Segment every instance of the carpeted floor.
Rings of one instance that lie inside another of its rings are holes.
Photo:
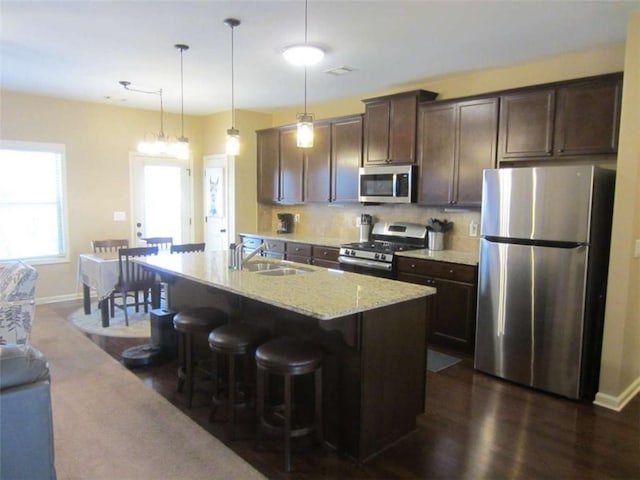
[[[259,472],[155,392],[144,386],[137,377],[103,351],[63,318],[45,306],[37,306],[31,343],[46,355],[50,365],[52,381],[52,401],[57,475],[59,480],[85,479],[89,480],[188,479],[251,479],[264,478]]]
[[[449,355],[430,349],[428,349],[427,365],[427,369],[432,372],[437,372],[445,369],[458,363],[462,361],[461,359],[453,356]]]
[[[126,325],[123,311],[119,309],[115,309],[115,316],[109,320],[109,327],[102,327],[101,313],[95,304],[92,307],[92,312],[88,315],[85,314],[83,308],[79,308],[70,315],[69,319],[77,328],[86,333],[106,336],[140,338],[147,338],[151,336],[150,327],[149,314],[142,311],[137,313],[132,308],[128,315],[129,319],[129,326]]]

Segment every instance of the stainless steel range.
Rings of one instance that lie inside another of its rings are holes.
[[[425,225],[399,222],[391,223],[375,223],[372,230],[370,242],[358,242],[341,245],[339,260],[342,270],[390,278],[396,277],[394,257],[396,252],[409,250],[426,248],[427,242],[427,229]]]

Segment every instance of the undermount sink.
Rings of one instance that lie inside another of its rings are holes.
[[[277,269],[265,270],[256,272],[257,274],[271,276],[276,276],[297,275],[307,273],[313,270],[306,269],[292,268],[286,267],[276,268]]]
[[[244,265],[242,269],[247,271],[254,272],[271,271],[284,268],[282,265],[272,263],[262,262],[252,262]]]

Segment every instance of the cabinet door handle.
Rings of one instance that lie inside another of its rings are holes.
[[[451,268],[449,271],[450,274],[453,274],[454,272],[453,268],[452,270]]]

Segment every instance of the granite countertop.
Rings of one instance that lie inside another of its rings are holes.
[[[438,250],[420,249],[395,253],[399,256],[461,264],[474,265],[478,265],[478,252],[471,252],[452,250]],[[304,243],[313,245],[339,248],[343,244],[359,241],[357,238],[344,238],[301,235],[296,233],[286,234],[279,234],[271,232],[259,232],[257,233],[241,233],[241,235],[260,237],[265,239]]]
[[[155,271],[172,274],[226,291],[315,318],[322,320],[327,320],[428,296],[437,293],[434,288],[370,276],[261,257],[252,258],[249,263],[283,263],[290,267],[310,270],[300,275],[270,276],[256,272],[229,270],[228,251],[210,251],[206,252],[179,254],[163,254],[135,259],[140,263],[154,267]]]

